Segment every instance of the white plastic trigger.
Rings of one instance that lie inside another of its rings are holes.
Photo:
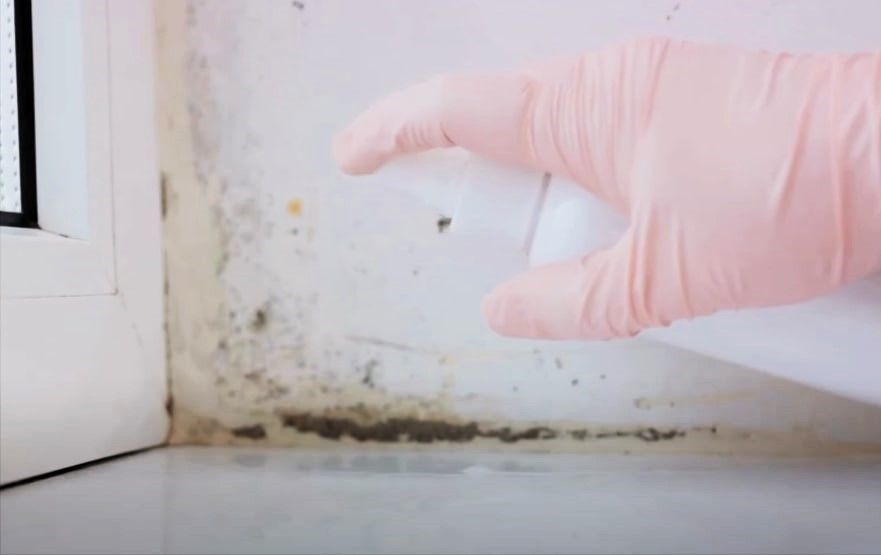
[[[528,251],[540,213],[547,181],[541,173],[502,166],[474,157],[462,174],[461,197],[452,218],[451,231],[458,234],[492,236],[524,253]]]
[[[537,219],[536,228],[530,250],[530,262],[533,266],[572,258],[614,244],[625,230],[627,223],[626,219],[580,186],[557,177],[552,177],[540,215]]]

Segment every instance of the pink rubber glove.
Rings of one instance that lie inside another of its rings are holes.
[[[727,309],[776,305],[810,299],[881,269],[881,54],[805,55],[763,53],[663,39],[649,39],[613,46],[600,51],[507,73],[443,76],[386,97],[363,114],[337,137],[333,150],[341,168],[352,175],[372,172],[394,156],[439,147],[459,146],[495,160],[567,176],[619,208],[629,216],[629,229],[612,248],[531,270],[497,287],[482,303],[489,326],[503,335],[554,339],[573,338],[602,339],[634,335],[643,329]]]

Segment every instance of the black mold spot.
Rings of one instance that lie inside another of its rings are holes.
[[[602,432],[598,433],[594,436],[598,439],[618,438],[623,437],[627,437],[628,433],[623,431],[611,431],[607,432]]]
[[[668,431],[660,431],[652,427],[637,431],[635,437],[647,442],[654,442],[662,440],[669,440],[678,437],[685,437],[685,431],[670,430]]]
[[[374,376],[374,369],[379,365],[379,361],[372,359],[365,364],[364,369],[364,375],[361,381],[363,384],[372,389],[375,387]]]
[[[235,437],[241,437],[251,439],[263,439],[267,436],[264,426],[261,424],[254,424],[256,425],[244,426],[232,429],[231,432]]]
[[[686,431],[673,429],[664,431],[660,431],[652,427],[647,428],[642,428],[634,430],[622,430],[606,432],[602,432],[595,435],[596,439],[617,438],[635,438],[647,442],[657,442],[663,440],[671,440],[680,437],[685,437]]]
[[[571,384],[573,387],[578,385],[579,381],[577,378],[571,380]]]
[[[578,440],[617,438],[632,438],[651,443],[683,437],[687,434],[682,429],[660,430],[652,427],[602,432],[593,434],[587,429],[560,431],[544,426],[536,426],[517,431],[507,427],[483,429],[476,422],[452,423],[439,420],[424,420],[412,418],[390,418],[367,423],[359,422],[351,418],[315,415],[303,413],[280,414],[282,425],[302,433],[311,433],[326,439],[335,440],[350,438],[359,442],[374,441],[382,443],[400,443],[404,442],[431,443],[436,441],[467,442],[479,438],[493,438],[505,443],[515,443],[521,441],[539,441],[567,437]],[[367,406],[356,406],[357,411],[366,415]]]
[[[168,394],[168,396],[165,403],[165,407],[166,413],[170,416],[172,416],[174,411],[174,400],[172,396]]]
[[[316,434],[323,438],[336,440],[346,437],[352,438],[360,442],[373,441],[388,443],[404,441],[422,443],[430,443],[437,441],[466,442],[478,437],[479,431],[476,423],[455,424],[434,420],[421,420],[406,418],[393,418],[370,424],[362,424],[350,419],[316,416],[305,414],[288,414],[281,417],[284,426],[294,428],[301,432]]]
[[[301,11],[305,9],[305,4],[301,1],[294,0],[291,5],[297,9]]]
[[[268,322],[268,306],[265,306],[256,310],[251,321],[251,326],[252,330],[258,332],[263,330],[266,326]]]
[[[443,233],[447,231],[451,224],[452,220],[450,217],[445,216],[441,216],[437,221],[437,225],[438,233]]]
[[[532,427],[522,431],[516,432],[507,427],[503,428],[490,430],[481,433],[479,437],[485,437],[496,438],[505,443],[515,443],[522,440],[544,440],[558,438],[558,432],[546,427]]]
[[[605,380],[606,379],[606,375],[605,374],[601,374],[600,377],[601,380]]]
[[[558,357],[554,359],[554,362],[557,369],[561,369],[563,368],[563,364],[562,360]]]
[[[160,172],[160,188],[161,210],[161,217],[163,220],[166,218],[168,207],[168,182],[169,178],[166,172]]]

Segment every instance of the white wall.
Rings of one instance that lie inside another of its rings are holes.
[[[641,340],[590,344],[559,344],[501,340],[486,330],[476,308],[481,295],[518,265],[517,255],[491,252],[437,229],[438,214],[412,200],[383,192],[337,173],[328,150],[333,133],[379,95],[438,72],[510,66],[524,60],[588,49],[625,36],[653,33],[771,48],[810,49],[881,49],[881,5],[873,1],[659,1],[343,0],[166,2],[159,8],[160,118],[165,195],[170,359],[175,405],[175,442],[259,441],[288,444],[308,442],[310,437],[283,425],[285,413],[298,427],[343,425],[349,431],[391,417],[426,419],[457,425],[475,419],[485,428],[546,424],[550,429],[633,430],[645,426],[686,431],[686,438],[646,444],[637,439],[543,442],[542,447],[590,449],[782,450],[796,452],[846,448],[835,442],[881,444],[881,410]],[[470,434],[467,429],[437,425],[425,434]],[[458,157],[452,154],[445,170],[456,170]]]

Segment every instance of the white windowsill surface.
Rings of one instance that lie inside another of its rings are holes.
[[[5,227],[0,227],[0,240],[13,242],[16,241],[27,241],[32,242],[37,241],[57,243],[63,243],[67,241],[73,241],[84,242],[83,240],[67,237],[39,229],[29,228]]]
[[[881,461],[741,459],[711,457],[597,456],[446,452],[416,453],[399,450],[306,450],[186,447],[159,449],[1,492],[0,499],[0,549],[5,553],[133,552],[144,553],[864,553],[881,552],[881,490],[877,487]]]

